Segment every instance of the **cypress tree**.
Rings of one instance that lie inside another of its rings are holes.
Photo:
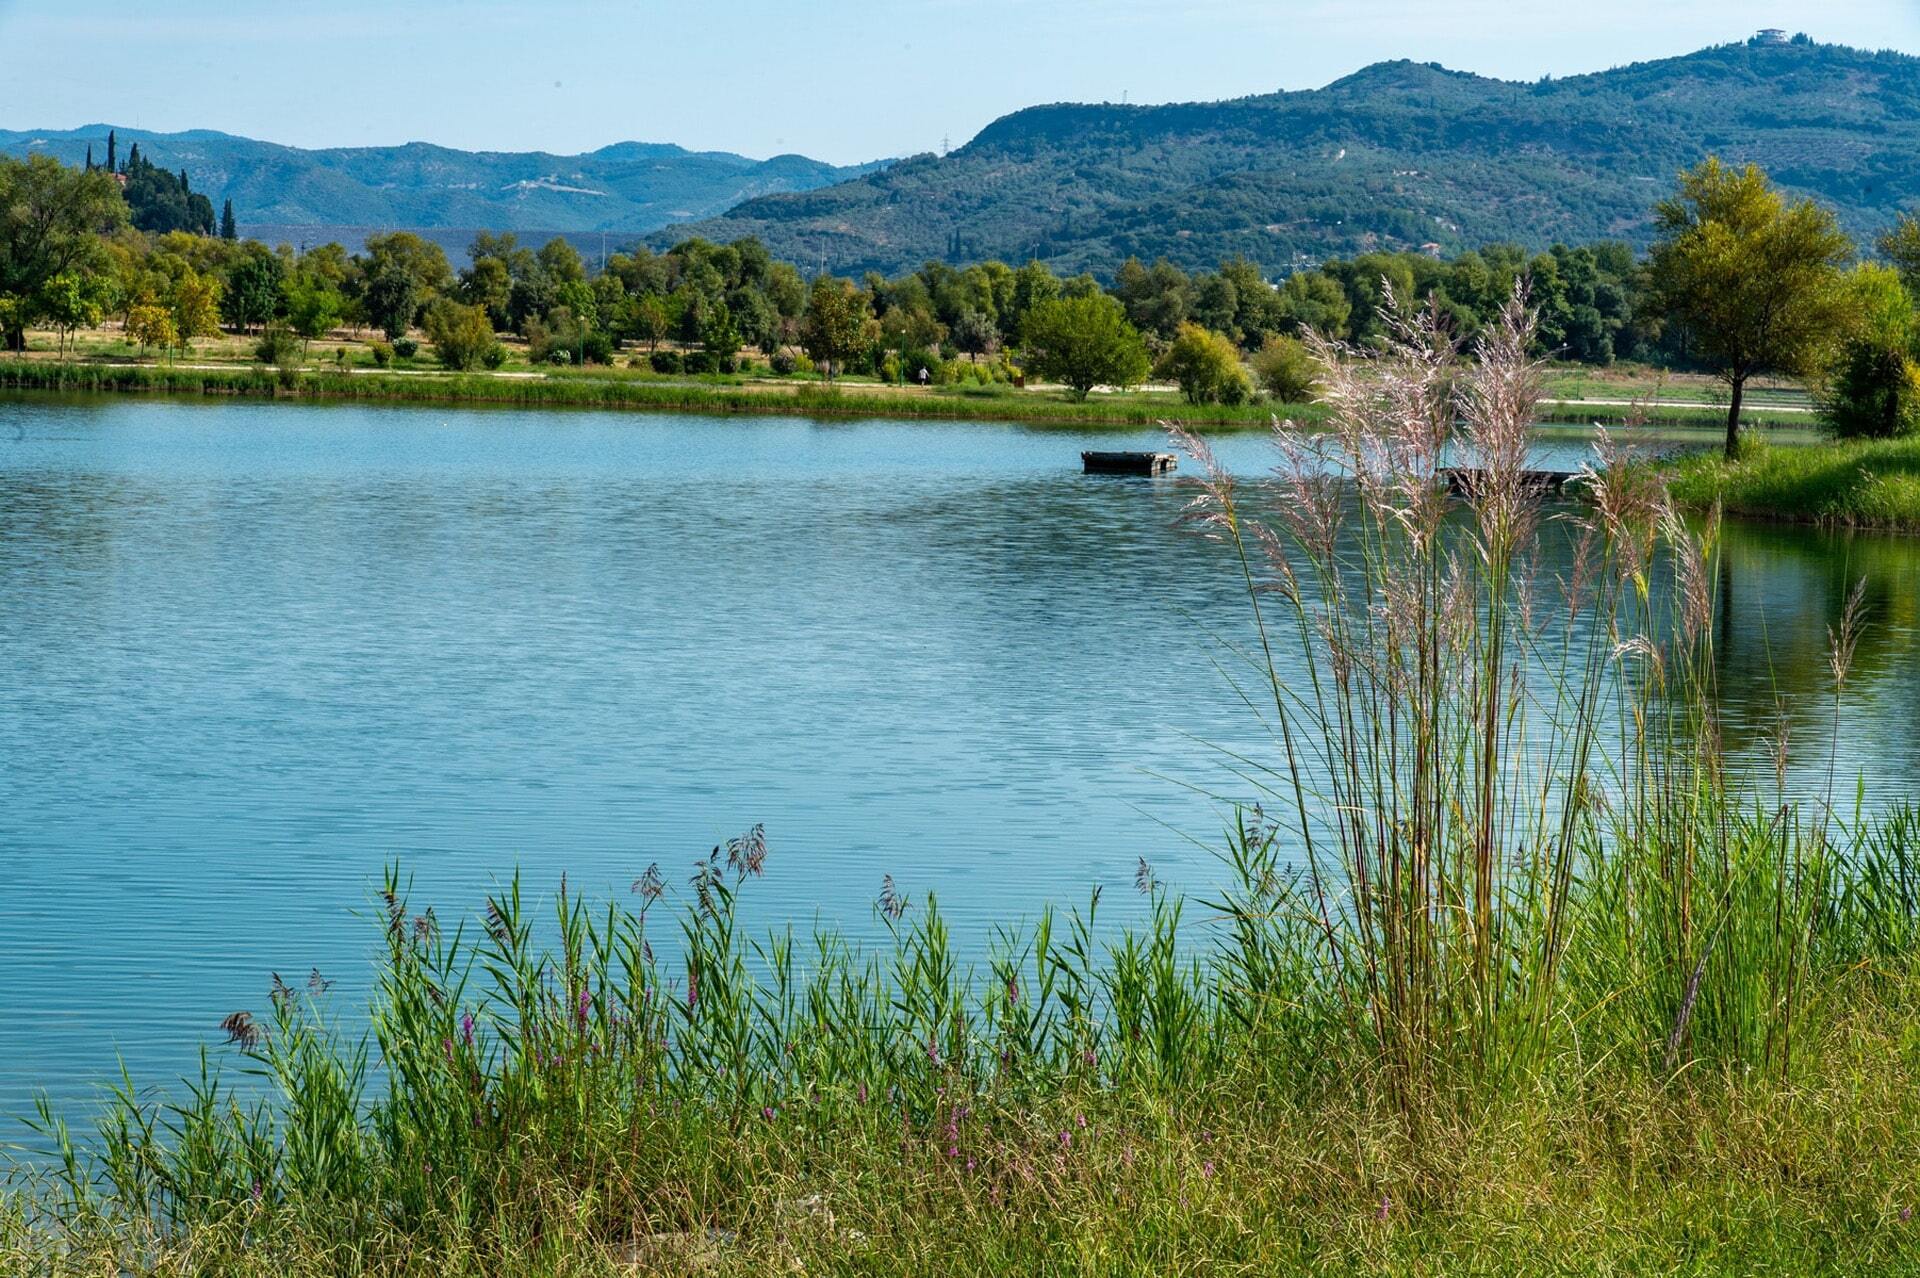
[[[131,173],[136,170],[140,162],[139,149],[137,141],[131,144],[124,172]]]
[[[86,172],[92,172],[94,167],[93,158],[93,153],[91,143],[89,143],[87,147],[84,167]]]
[[[110,130],[107,146],[107,154],[106,167],[109,172],[116,172],[116,153],[117,139],[114,131]]]
[[[233,211],[231,199],[224,201],[220,225],[220,238],[230,241],[237,240],[237,226]]]

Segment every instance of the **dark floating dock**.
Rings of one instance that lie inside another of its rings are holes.
[[[1172,472],[1177,466],[1176,454],[1169,452],[1133,451],[1083,451],[1081,455],[1085,474],[1155,476]]]
[[[1521,472],[1519,484],[1522,493],[1538,496],[1558,496],[1566,490],[1570,482],[1580,478],[1577,472],[1538,470],[1529,470]],[[1485,482],[1485,471],[1473,468],[1443,468],[1440,472],[1451,494],[1457,497],[1473,497]]]

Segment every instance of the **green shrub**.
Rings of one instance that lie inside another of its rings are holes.
[[[418,342],[411,338],[402,336],[394,339],[392,343],[392,348],[396,356],[401,359],[412,359],[418,354]]]
[[[787,376],[792,374],[796,371],[797,363],[795,356],[786,350],[777,350],[770,355],[768,363],[770,373],[777,376]]]
[[[584,335],[580,344],[583,363],[610,366],[614,359],[614,343],[612,337],[603,331],[591,330]]]
[[[386,368],[391,365],[395,356],[395,349],[391,343],[384,341],[375,341],[369,345],[369,354],[375,366],[379,368]]]
[[[652,353],[648,361],[653,371],[660,374],[679,374],[684,371],[685,363],[680,352],[669,350],[660,350]]]
[[[1156,366],[1155,375],[1177,382],[1189,403],[1197,405],[1210,403],[1239,404],[1248,400],[1251,389],[1236,346],[1224,336],[1188,322],[1180,325],[1172,342]]]
[[[1822,421],[1835,436],[1845,439],[1904,437],[1920,433],[1920,370],[1903,345],[1869,336],[1847,343],[1826,394],[1820,398]]]
[[[1312,403],[1314,389],[1320,373],[1319,366],[1303,342],[1296,338],[1283,335],[1275,335],[1268,338],[1260,351],[1253,356],[1251,363],[1254,376],[1260,387],[1276,400],[1287,403]]]
[[[490,365],[486,362],[500,346],[494,333],[488,313],[484,307],[462,305],[443,298],[435,302],[425,317],[425,327],[443,366],[456,371],[467,371],[480,366],[497,367],[504,359],[504,351]]]
[[[298,368],[301,358],[301,342],[285,324],[271,323],[265,328],[255,348],[256,359],[261,363],[285,369]]]
[[[696,375],[709,374],[716,371],[716,361],[712,353],[704,350],[686,352],[681,363],[686,374]]]

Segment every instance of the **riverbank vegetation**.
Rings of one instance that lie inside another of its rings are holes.
[[[1785,203],[1757,171],[1702,165],[1663,208],[1665,237],[1648,257],[1610,242],[1534,252],[1497,244],[1444,261],[1423,253],[1365,253],[1267,280],[1245,259],[1192,275],[1168,263],[1124,262],[1111,281],[1058,277],[1042,263],[931,263],[899,277],[809,281],[752,239],[721,245],[693,239],[658,254],[642,247],[590,263],[561,238],[535,249],[508,235],[479,234],[459,270],[437,245],[403,231],[370,236],[357,253],[333,243],[297,251],[234,238],[228,209],[214,231],[210,203],[134,155],[119,161],[109,136],[106,167],[70,170],[47,158],[0,162],[12,230],[0,239],[0,343],[26,362],[258,365],[286,375],[359,370],[598,376],[779,387],[836,382],[850,387],[976,394],[995,401],[990,416],[1144,422],[1110,392],[1158,397],[1164,416],[1210,424],[1255,419],[1313,396],[1313,371],[1298,345],[1305,333],[1377,345],[1386,293],[1429,298],[1464,340],[1486,329],[1521,278],[1539,317],[1534,354],[1557,356],[1602,384],[1616,364],[1658,370],[1675,395],[1640,405],[1644,420],[1691,425],[1711,402],[1728,422],[1793,424],[1799,411],[1817,406],[1836,431],[1904,429],[1914,418],[1912,271],[1841,269],[1853,248],[1815,205]],[[1751,406],[1745,388],[1771,373],[1815,392]],[[486,401],[558,402],[582,392],[483,392],[473,383],[441,388]],[[1625,420],[1624,405],[1549,405],[1548,415]],[[661,391],[604,389],[600,403],[675,403]],[[1920,232],[1903,224],[1880,247],[1897,267],[1902,244]],[[730,409],[733,395],[684,390],[678,400]],[[1080,414],[1051,402],[1091,398],[1097,389],[1108,411]],[[423,397],[382,379],[356,393]],[[69,384],[134,388],[140,379],[70,380]],[[1791,299],[1791,324],[1759,300]],[[942,404],[902,415],[949,415]]]
[[[1539,388],[1530,315],[1511,304],[1464,368],[1434,312],[1407,316],[1388,304],[1385,342],[1365,350],[1314,337],[1327,429],[1275,429],[1277,472],[1251,481],[1226,472],[1197,435],[1176,433],[1199,473],[1187,521],[1246,590],[1253,622],[1236,676],[1273,733],[1271,757],[1242,760],[1249,793],[1228,824],[1214,885],[1190,899],[1141,861],[1135,902],[1050,911],[959,939],[901,868],[875,885],[876,947],[825,932],[748,934],[740,909],[779,843],[757,827],[697,861],[690,879],[640,866],[625,902],[585,902],[565,888],[538,913],[516,881],[463,922],[411,898],[398,871],[380,893],[377,987],[365,1021],[334,1005],[325,976],[265,982],[258,1006],[208,1011],[226,1039],[203,1077],[165,1100],[129,1081],[91,1133],[40,1115],[48,1161],[5,1198],[0,1255],[42,1273],[926,1273],[1901,1272],[1920,1257],[1920,1177],[1909,1155],[1920,1121],[1920,810],[1871,811],[1788,778],[1835,771],[1864,608],[1858,594],[1830,639],[1831,723],[1812,740],[1784,734],[1757,758],[1727,746],[1714,697],[1718,533],[1679,520],[1654,470],[1602,455],[1577,518],[1550,518],[1526,473]],[[1459,433],[1484,465],[1459,504],[1437,475]],[[1561,579],[1539,570],[1551,539],[1571,541],[1576,569]],[[223,1061],[258,1071],[264,1094],[221,1080]]]
[[[1735,458],[1691,454],[1672,463],[1671,482],[1676,501],[1695,509],[1720,508],[1731,514],[1845,527],[1920,532],[1920,436],[1896,439],[1837,441],[1781,446],[1751,439],[1743,442]]]

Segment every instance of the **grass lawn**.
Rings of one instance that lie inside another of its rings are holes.
[[[1675,498],[1686,506],[1703,509],[1717,503],[1731,514],[1840,526],[1920,532],[1920,439],[1779,445],[1751,438],[1738,459],[1729,463],[1716,452],[1691,455],[1672,463],[1669,478]]]

